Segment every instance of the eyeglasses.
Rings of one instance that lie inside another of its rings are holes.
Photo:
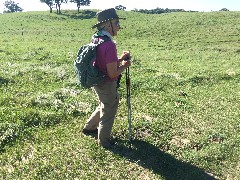
[[[120,21],[116,22],[116,26],[120,28],[120,22],[118,22]]]
[[[111,25],[115,25],[119,28],[122,28],[120,27],[120,23],[121,22],[117,21],[114,22],[110,20]]]

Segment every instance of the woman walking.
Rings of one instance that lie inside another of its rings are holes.
[[[104,39],[103,37],[108,37],[110,40],[100,44],[97,48],[97,51],[95,63],[96,67],[105,74],[105,78],[104,82],[93,87],[96,94],[99,102],[99,106],[95,110],[87,121],[84,127],[83,132],[85,134],[94,133],[98,133],[98,143],[102,146],[106,148],[110,148],[113,143],[111,140],[111,135],[112,129],[114,122],[115,116],[117,112],[119,101],[119,96],[117,90],[117,81],[122,72],[130,66],[131,66],[130,55],[129,51],[124,51],[118,59],[116,45],[112,38],[117,35],[120,28],[120,24],[119,20],[124,18],[119,18],[114,8],[101,11],[97,13],[97,23],[92,27],[98,29],[97,33],[93,37],[93,41],[97,38],[101,40],[101,38]]]

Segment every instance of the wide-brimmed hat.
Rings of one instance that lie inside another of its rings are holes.
[[[124,20],[127,18],[120,18],[117,14],[115,9],[113,8],[109,8],[111,9],[108,9],[100,11],[96,14],[97,18],[97,22],[98,21],[94,26],[91,27],[94,28],[96,27],[100,24],[107,21],[115,19],[124,19]]]

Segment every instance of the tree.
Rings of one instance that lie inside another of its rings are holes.
[[[61,5],[62,3],[66,3],[69,1],[67,0],[54,0],[56,5],[57,13],[59,13],[60,15],[61,11],[60,12]]]
[[[40,2],[45,3],[49,6],[50,10],[50,13],[52,13],[52,9],[54,4],[53,1],[54,0],[40,0]]]
[[[226,8],[223,8],[219,11],[230,11]]]
[[[116,8],[114,9],[119,10],[125,10],[127,8],[121,5],[119,5],[114,7]]]
[[[91,2],[90,0],[71,0],[69,1],[77,4],[78,12],[78,14],[80,10],[80,6],[89,6]]]
[[[4,5],[7,10],[6,10],[3,12],[9,13],[18,12],[22,12],[23,10],[18,4],[18,3],[13,2],[15,1],[7,0],[9,1],[5,1]]]

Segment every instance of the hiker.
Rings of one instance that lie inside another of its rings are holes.
[[[124,70],[131,66],[130,55],[130,51],[124,51],[118,59],[116,45],[112,38],[117,35],[117,34],[120,29],[120,25],[119,20],[125,18],[120,18],[117,14],[114,8],[101,11],[97,13],[97,23],[91,28],[97,28],[97,33],[96,33],[98,37],[108,36],[111,40],[100,44],[97,48],[95,64],[106,76],[105,77],[104,82],[94,86],[93,87],[99,101],[99,106],[95,110],[87,121],[82,131],[86,135],[94,133],[98,133],[98,144],[106,148],[110,148],[115,142],[111,139],[111,134],[115,116],[117,112],[119,101],[119,96],[117,90],[117,82],[119,77]]]

